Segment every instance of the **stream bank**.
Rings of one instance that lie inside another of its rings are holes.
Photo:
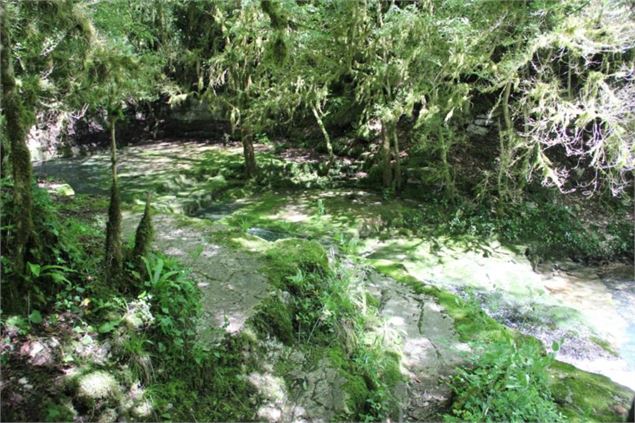
[[[586,277],[599,271],[584,267],[573,269],[561,264],[552,265],[551,271],[535,268],[523,254],[495,242],[481,243],[478,249],[443,238],[426,240],[397,233],[386,239],[382,211],[388,207],[413,208],[410,202],[384,201],[375,194],[358,190],[295,191],[253,195],[246,191],[236,199],[225,199],[224,205],[214,206],[214,193],[235,183],[223,174],[191,178],[201,160],[227,161],[227,152],[217,146],[196,144],[184,146],[168,144],[122,153],[122,185],[130,210],[139,211],[141,195],[149,187],[157,189],[158,228],[157,245],[169,254],[177,256],[192,268],[206,299],[208,324],[238,333],[271,288],[260,275],[258,261],[252,257],[266,242],[295,237],[320,240],[326,246],[336,246],[343,255],[359,256],[388,275],[396,268],[420,283],[455,292],[459,297],[476,298],[493,317],[515,329],[538,337],[549,347],[550,341],[564,339],[559,358],[568,361],[581,358],[609,376],[628,378],[630,331],[627,311],[632,299],[631,282],[627,279]],[[385,323],[410,322],[400,329],[407,336],[400,341],[416,348],[401,349],[404,376],[428,373],[444,376],[461,360],[448,353],[429,355],[443,343],[421,332],[421,326],[411,326],[412,315],[431,313],[429,326],[448,334],[452,332],[453,321],[438,301],[404,287],[393,280],[375,277],[368,289],[380,298],[380,310]],[[39,174],[66,181],[79,193],[99,194],[99,181],[107,175],[108,158],[97,155],[82,161],[48,163],[38,169]],[[446,385],[443,395],[433,394],[413,411],[403,411],[408,415],[429,416],[430,401],[448,404],[449,392]],[[289,408],[278,403],[279,394],[261,392],[277,405],[270,419],[282,419]],[[431,385],[406,383],[410,392],[428,392],[440,379],[435,377]],[[621,324],[608,327],[594,317],[607,315]],[[586,309],[585,296],[602,298],[598,305]],[[271,380],[263,375],[254,378],[253,384],[268,385]],[[243,272],[244,263],[248,264],[247,272],[235,279],[229,276],[235,271]],[[220,288],[229,290],[230,300],[218,294]],[[194,219],[183,214],[195,214],[207,219]],[[127,222],[137,221],[130,214]],[[608,357],[608,365],[599,364]],[[343,204],[335,198],[345,198]]]

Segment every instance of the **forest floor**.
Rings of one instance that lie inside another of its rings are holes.
[[[288,158],[276,156],[269,147],[259,153],[259,164],[264,173],[273,168],[284,169],[293,188],[271,186],[269,190],[255,189],[233,179],[231,173],[240,170],[240,148],[200,143],[166,142],[127,148],[120,155],[120,180],[126,211],[124,218],[125,233],[130,236],[140,213],[146,191],[154,193],[156,247],[190,267],[203,295],[205,317],[200,326],[213,326],[231,333],[239,332],[274,290],[267,280],[262,253],[279,239],[316,239],[342,261],[356,269],[358,285],[377,299],[382,320],[372,329],[398,335],[387,345],[401,354],[401,371],[407,383],[400,386],[403,417],[419,420],[432,417],[448,404],[452,393],[444,380],[466,357],[467,346],[461,341],[471,336],[458,319],[456,306],[415,286],[435,287],[480,304],[494,319],[521,332],[538,338],[549,348],[554,340],[562,343],[557,358],[587,370],[601,373],[635,390],[635,319],[629,311],[635,306],[635,285],[627,263],[592,268],[568,261],[535,265],[526,258],[523,245],[503,245],[495,239],[437,236],[423,238],[401,228],[395,221],[418,207],[415,201],[390,199],[356,188],[318,189],[323,182],[316,172],[307,171],[301,159],[289,170]],[[315,404],[315,399],[343,384],[327,361],[310,360],[303,352],[270,344],[269,360],[250,380],[267,400],[259,409],[258,417],[273,420],[332,418],[346,407],[335,399]],[[42,163],[35,171],[42,177],[69,184],[77,194],[105,196],[109,172],[109,155],[98,154],[82,159],[62,159]],[[278,362],[290,360],[305,373],[294,376],[306,382],[288,392],[275,371]],[[218,337],[218,331],[211,331],[210,343]]]

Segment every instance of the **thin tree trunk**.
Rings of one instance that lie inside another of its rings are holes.
[[[444,133],[444,128],[439,129],[439,140],[441,151],[441,158],[443,169],[443,174],[445,187],[445,191],[450,199],[454,199],[455,193],[455,189],[451,171],[448,158],[449,157],[450,143],[446,139]]]
[[[321,130],[324,137],[325,143],[329,157],[329,160],[327,164],[327,171],[331,167],[334,161],[334,154],[333,149],[329,135],[318,111],[316,107],[312,107],[312,111]]]
[[[255,158],[255,153],[253,143],[251,136],[247,131],[243,129],[242,131],[242,139],[243,149],[245,164],[245,175],[247,179],[255,178],[257,171],[257,166]]]
[[[395,190],[398,194],[401,190],[402,186],[402,176],[400,162],[400,155],[399,142],[396,127],[397,126],[391,123],[390,130],[392,135],[394,152],[393,152],[395,160],[394,175]]]
[[[509,171],[508,167],[511,161],[511,149],[513,133],[512,134],[513,129],[509,109],[509,99],[511,92],[511,82],[508,82],[503,93],[502,103],[503,121],[504,125],[503,128],[499,128],[499,142],[500,140],[499,165],[497,183],[498,190],[501,203],[508,199],[509,195],[509,187],[506,185],[507,181],[505,181],[508,170]]]
[[[567,75],[567,91],[569,99],[573,98],[572,83],[572,76],[573,72],[572,68],[573,64],[572,54],[573,53],[569,52],[568,59],[568,63],[567,68],[568,66]]]
[[[112,175],[111,188],[111,194],[106,231],[106,252],[105,256],[106,274],[108,280],[111,281],[119,275],[122,269],[123,265],[122,236],[121,231],[121,202],[118,184],[116,163],[117,165],[116,140],[115,134],[116,124],[116,117],[111,117],[110,121],[111,143],[111,171]]]
[[[14,182],[13,192],[15,232],[13,269],[18,276],[23,276],[29,249],[36,246],[36,240],[33,222],[32,173],[30,154],[26,143],[26,139],[29,123],[21,100],[16,85],[11,55],[11,46],[7,24],[6,11],[0,11],[0,39],[2,43],[0,54],[0,62],[2,85],[2,108],[6,121],[6,129],[9,143],[13,182]]]
[[[381,150],[382,162],[383,188],[390,188],[392,185],[392,177],[391,154],[390,147],[391,145],[389,132],[384,122],[382,122],[382,141]]]

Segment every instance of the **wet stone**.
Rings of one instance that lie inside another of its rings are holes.
[[[247,230],[247,233],[267,241],[273,242],[282,239],[292,238],[291,234],[280,232],[272,231],[264,228],[252,227]]]

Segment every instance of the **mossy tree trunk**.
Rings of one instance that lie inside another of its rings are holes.
[[[141,271],[143,268],[143,257],[147,257],[150,251],[154,233],[152,222],[151,199],[150,193],[148,193],[146,199],[145,209],[136,231],[135,238],[135,242],[132,257],[132,263],[135,268]]]
[[[456,196],[456,192],[452,172],[449,161],[449,154],[451,146],[451,140],[449,140],[445,133],[446,129],[445,127],[441,127],[438,132],[439,136],[440,153],[441,157],[444,188],[445,193],[450,200],[454,200]]]
[[[106,229],[106,248],[105,255],[106,275],[108,280],[113,280],[119,275],[122,269],[123,259],[121,224],[122,219],[121,214],[121,200],[118,186],[117,171],[116,164],[117,164],[116,141],[115,133],[116,131],[116,118],[113,114],[110,118],[111,146],[111,168],[112,172],[111,193],[107,224]]]
[[[332,144],[330,138],[320,114],[317,107],[312,107],[312,111],[314,116],[323,135],[325,143],[329,158],[326,169],[328,171],[331,167],[334,161],[334,154]]]
[[[510,191],[508,174],[511,163],[512,156],[513,126],[510,115],[509,106],[509,100],[511,92],[512,83],[508,82],[504,90],[502,100],[503,127],[499,129],[499,166],[497,180],[497,186],[499,198],[499,210],[510,197]]]
[[[395,162],[394,169],[394,184],[395,192],[399,193],[402,188],[402,176],[400,160],[400,154],[399,141],[395,124],[391,124],[390,129],[391,136],[393,141],[393,153]]]
[[[247,179],[251,179],[255,177],[257,173],[257,166],[255,158],[255,154],[252,137],[250,132],[245,129],[241,129],[241,135],[245,164],[245,175]]]
[[[13,269],[19,277],[24,276],[26,263],[30,250],[37,249],[33,220],[32,171],[30,155],[26,142],[27,131],[33,115],[24,108],[17,88],[11,55],[11,43],[7,23],[6,11],[0,9],[0,39],[2,43],[0,54],[0,62],[2,85],[2,108],[6,121],[6,131],[9,144],[12,175],[14,184],[13,190],[15,234],[14,244],[14,260]]]
[[[387,127],[386,126],[385,122],[382,122],[382,141],[381,148],[382,170],[382,184],[383,188],[391,188],[393,179],[391,161],[391,148],[390,135]]]

